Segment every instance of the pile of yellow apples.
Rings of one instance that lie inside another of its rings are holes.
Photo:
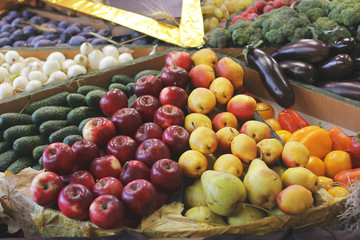
[[[184,128],[190,133],[189,142],[190,149],[180,155],[178,162],[183,170],[185,176],[191,179],[192,184],[186,187],[184,191],[185,216],[200,221],[216,224],[240,224],[266,217],[269,213],[294,215],[302,213],[313,206],[314,200],[313,196],[320,187],[318,177],[304,166],[308,161],[310,154],[306,146],[300,142],[292,141],[284,143],[280,138],[271,137],[271,129],[268,124],[255,116],[257,102],[251,95],[238,91],[243,87],[244,73],[242,66],[232,58],[226,57],[218,59],[216,54],[210,49],[202,49],[197,51],[192,55],[193,67],[189,73],[193,89],[188,97],[188,107],[191,113],[185,117]]]

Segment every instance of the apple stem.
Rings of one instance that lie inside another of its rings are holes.
[[[195,124],[196,123],[192,122],[191,123],[194,128],[196,128]]]

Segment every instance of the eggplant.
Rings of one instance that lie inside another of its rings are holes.
[[[245,58],[247,63],[252,67],[257,70],[264,86],[273,99],[283,108],[288,108],[294,105],[295,101],[295,95],[291,86],[277,62],[270,55],[263,51],[259,49],[251,47],[245,50]]]
[[[296,81],[303,82],[303,83],[312,84],[317,80],[318,76],[318,72],[315,66],[309,63],[301,62],[303,61],[292,60],[288,60],[286,61],[282,61],[278,62],[279,65],[283,71],[285,75],[285,76]]]
[[[339,95],[345,97],[355,100],[360,101],[360,82],[356,81],[352,81],[342,80],[343,81],[339,81],[319,82],[315,85],[320,88]]]
[[[276,61],[293,60],[297,60],[309,63],[313,63],[320,62],[329,57],[330,51],[329,45],[322,41],[313,39],[303,39],[287,44],[280,48],[274,51],[271,55]]]
[[[347,54],[351,54],[355,49],[357,47],[357,43],[356,39],[352,37],[353,38],[344,38],[333,42],[328,44],[330,49],[330,55],[333,56],[344,53]]]
[[[347,54],[339,54],[337,55],[329,58],[324,61],[317,66],[318,68],[319,74],[319,78],[324,81],[334,80],[347,79],[350,75],[352,71],[353,67],[353,62],[351,57]]]
[[[352,58],[353,62],[353,70],[356,70],[354,71],[360,70],[360,57],[355,57],[357,58]]]

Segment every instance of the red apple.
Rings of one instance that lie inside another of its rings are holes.
[[[142,179],[136,179],[127,184],[124,188],[122,194],[122,200],[126,207],[136,214],[143,216],[146,216],[153,212],[156,206],[157,200],[156,192],[155,188],[152,183],[146,180]]]
[[[60,175],[65,175],[70,173],[74,170],[75,166],[76,158],[75,154],[71,148],[66,144],[58,142],[49,145],[44,151],[42,155],[42,159],[43,165],[46,171],[53,172],[54,172]]]
[[[184,128],[178,125],[174,125],[167,127],[164,131],[162,137],[162,141],[170,148],[171,152],[174,152],[178,153],[182,152],[187,148],[189,147],[189,141],[190,135],[188,131]]]
[[[41,206],[49,207],[54,205],[57,202],[58,196],[60,192],[63,187],[63,183],[59,175],[53,172],[41,172],[34,177],[30,185],[30,189],[29,190],[31,198],[35,203]]]
[[[117,178],[119,176],[121,169],[121,165],[119,161],[115,156],[111,155],[107,155],[100,157],[93,160],[90,167],[90,171],[93,175],[95,179],[99,179],[110,176]]]
[[[135,153],[138,146],[138,145],[135,141],[135,140],[128,136],[124,135],[118,135],[113,138],[108,142],[107,147],[107,153],[114,156],[119,160],[121,165],[123,166],[124,165],[126,161],[131,160],[135,158]]]
[[[153,96],[149,95],[141,95],[143,96],[139,96],[134,102],[132,106],[135,109],[140,113],[141,117],[143,122],[151,122],[153,121],[153,117],[156,111],[161,105],[158,99]]]
[[[167,67],[175,65],[176,66],[181,67],[187,71],[189,72],[192,66],[192,64],[191,55],[187,52],[176,51],[172,51],[167,54],[165,58],[165,66]]]
[[[107,143],[111,138],[115,136],[116,131],[114,123],[108,119],[103,117],[97,117],[88,121],[85,125],[82,132],[83,138],[86,140],[90,140],[94,142],[99,146],[103,146],[107,144]]]
[[[151,75],[144,75],[135,82],[134,89],[135,95],[138,97],[142,95],[151,95],[157,98],[158,97],[161,90],[163,88],[161,80],[155,76]]]
[[[163,131],[161,127],[159,125],[152,122],[149,122],[142,124],[137,130],[134,135],[134,140],[139,144],[144,141],[151,138],[161,139],[162,137]]]
[[[182,88],[186,88],[190,80],[189,73],[184,68],[173,65],[167,67],[162,71],[161,76],[160,78],[163,85],[164,86],[176,86]]]
[[[93,176],[89,171],[83,170],[78,170],[68,175],[62,176],[61,177],[62,180],[65,186],[71,183],[76,183],[81,184],[85,186],[90,189],[91,189],[94,184],[95,184],[95,180]]]
[[[82,170],[88,170],[90,167],[91,161],[96,158],[100,156],[100,150],[96,143],[90,140],[87,140],[83,139],[74,143],[71,147],[76,157],[76,168]]]
[[[153,167],[151,166],[158,160],[164,158],[170,158],[171,154],[169,148],[162,140],[156,139],[148,139],[141,143],[137,149],[135,156],[136,159],[144,163],[149,167]]]
[[[157,124],[163,128],[164,129],[172,125],[178,125],[183,126],[185,118],[184,116],[184,112],[179,108],[173,105],[166,104],[157,109],[157,110],[154,115],[154,119],[153,122]]]
[[[141,179],[150,180],[150,168],[144,163],[140,161],[136,160],[129,160],[131,161],[127,161],[121,170],[119,177],[120,181],[125,185],[132,181],[137,179]]]
[[[150,177],[150,181],[152,182],[155,187],[162,191],[169,192],[173,191],[178,188],[181,184],[183,179],[183,171],[182,169],[176,161],[169,159],[160,159],[154,163],[151,169]]]
[[[97,197],[101,195],[112,195],[120,199],[123,188],[123,186],[120,180],[116,178],[112,177],[106,177],[99,179],[92,187],[91,189],[94,197]]]
[[[111,120],[115,126],[118,132],[118,134],[132,136],[142,123],[141,115],[140,114],[136,109],[132,108],[123,108],[114,113],[114,114],[111,119]]]
[[[162,191],[161,191],[155,187],[156,191],[157,199],[157,203],[155,209],[156,210],[163,206],[163,205],[168,203],[170,199],[170,194],[166,192]]]
[[[180,108],[180,109],[184,109],[187,105],[188,95],[186,91],[182,88],[175,86],[170,86],[163,88],[159,95],[159,100],[162,106],[168,104],[176,106]]]
[[[114,88],[103,95],[104,96],[100,99],[100,103],[99,101],[101,111],[107,116],[110,117],[117,111],[122,108],[124,108],[128,107],[128,100],[126,95],[122,90],[115,88]]]
[[[117,198],[111,195],[101,195],[94,200],[91,204],[89,209],[89,213],[90,219],[95,225],[103,229],[113,229],[123,225],[125,215],[124,214],[125,210],[122,202]]]
[[[93,196],[91,192],[88,188],[81,184],[71,183],[63,188],[60,193],[58,199],[58,205],[61,212],[67,217],[71,219],[77,220],[81,220],[89,218],[89,208],[93,200]]]

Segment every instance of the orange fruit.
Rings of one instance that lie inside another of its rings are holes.
[[[315,156],[310,156],[309,159],[308,163],[304,166],[316,175],[319,176],[324,176],[325,174],[325,165],[323,161],[319,158]]]
[[[333,179],[323,176],[318,176],[318,181],[319,185],[323,187],[327,190],[328,190],[333,187],[333,181],[334,183]]]
[[[352,164],[351,161],[350,156],[347,152],[340,150],[333,150],[335,151],[331,151],[325,156],[324,160],[325,168],[325,176],[332,178],[339,172],[343,170],[347,170],[352,168]]]
[[[270,104],[263,102],[259,103],[257,103],[256,108],[256,110],[261,117],[265,120],[270,119],[268,118],[273,118],[275,117],[275,113],[274,109]]]
[[[283,130],[282,129],[280,123],[276,118],[269,118],[265,120],[268,125],[270,125],[271,128],[275,131]]]
[[[286,130],[279,130],[274,132],[281,138],[284,143],[287,143],[290,138],[292,135],[292,133]]]
[[[350,192],[345,188],[338,186],[336,186],[331,188],[327,191],[334,197],[341,197],[345,198],[345,197],[349,196]]]

